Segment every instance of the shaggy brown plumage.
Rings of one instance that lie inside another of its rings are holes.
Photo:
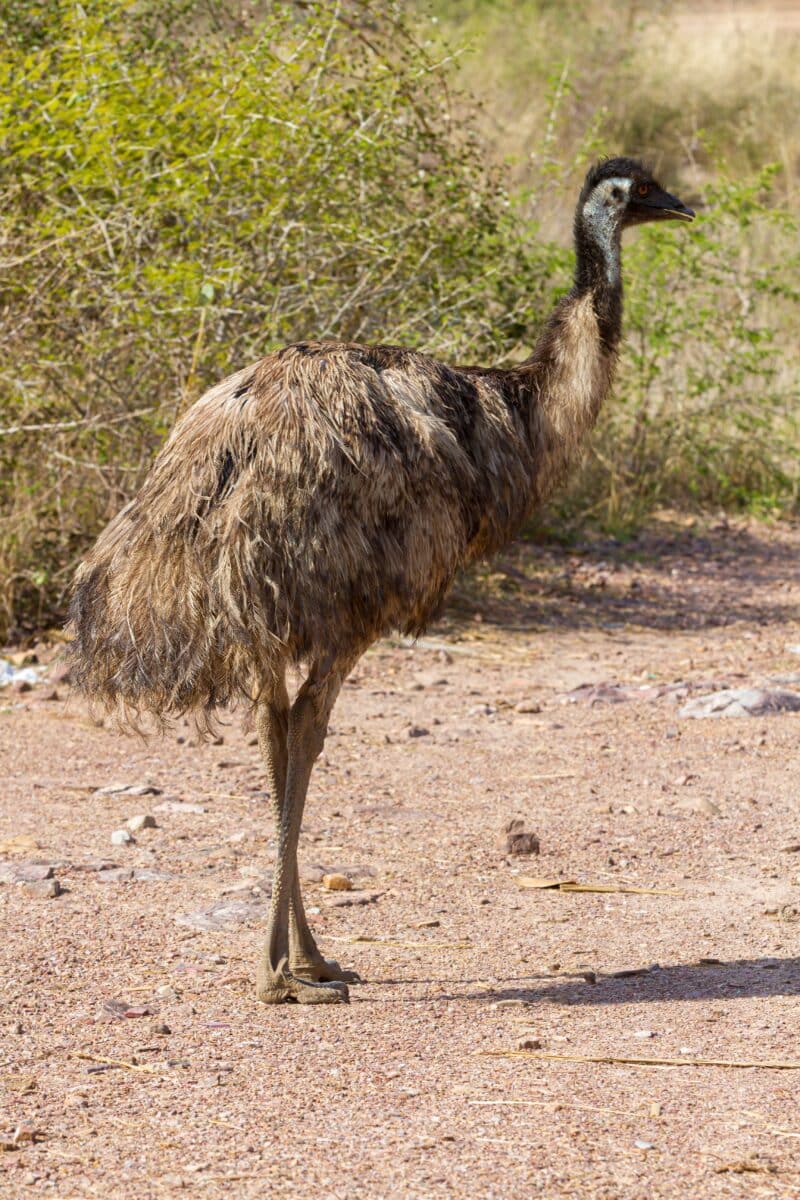
[[[650,209],[662,216],[667,205],[651,203],[657,193],[681,209],[635,162],[617,159],[601,165],[588,175],[576,214],[576,286],[557,306],[528,362],[506,370],[448,366],[407,348],[304,342],[276,351],[212,389],[180,420],[137,495],[106,528],[78,572],[72,607],[77,682],[90,697],[124,714],[206,713],[240,698],[260,704],[262,743],[277,797],[282,868],[293,855],[288,813],[306,787],[292,781],[292,717],[298,727],[298,779],[320,749],[329,711],[345,673],[369,644],[394,629],[417,635],[439,609],[459,567],[500,547],[563,478],[596,418],[613,379],[621,321],[619,245],[622,226],[642,218],[632,189],[651,189]],[[289,918],[288,892],[310,958],[316,951],[303,923],[295,872],[274,902],[272,950],[264,998],[302,998],[278,966],[289,945],[274,927]],[[287,664],[305,664],[309,679],[290,715],[283,680]]]
[[[74,608],[80,683],[97,699],[163,714],[209,708],[249,696],[273,676],[276,663],[351,656],[394,628],[418,634],[438,609],[460,565],[507,542],[529,511],[559,480],[598,410],[613,371],[614,353],[599,346],[591,301],[565,306],[548,332],[554,346],[549,360],[506,372],[450,368],[410,350],[325,343],[295,345],[274,353],[210,391],[181,419],[136,498],[109,525],[80,570]],[[575,358],[582,360],[583,375],[576,388]]]

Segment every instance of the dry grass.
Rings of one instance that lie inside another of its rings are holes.
[[[663,173],[700,187],[723,161],[731,172],[746,174],[772,161],[784,168],[777,199],[796,210],[800,200],[797,175],[800,150],[800,4],[740,4],[735,2],[614,4],[604,0],[576,0],[557,6],[541,0],[499,0],[495,3],[436,1],[434,36],[469,47],[459,58],[461,79],[467,91],[480,99],[487,143],[500,158],[511,161],[515,182],[531,190],[538,215],[557,232],[562,230],[560,190],[551,205],[541,184],[542,173],[566,164],[577,179],[584,159],[598,145],[649,156]]]

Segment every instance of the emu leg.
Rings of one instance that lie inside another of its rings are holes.
[[[279,841],[286,790],[288,751],[287,742],[289,719],[289,701],[284,680],[282,676],[271,697],[259,703],[256,718],[256,723],[260,749],[267,768],[276,833]],[[315,982],[329,982],[333,981],[360,982],[360,978],[356,972],[344,969],[334,960],[324,958],[317,946],[306,919],[298,874],[295,869],[290,905],[289,928],[289,964],[291,972],[301,978]]]
[[[313,982],[292,971],[290,966],[292,913],[296,886],[298,895],[296,854],[306,794],[313,765],[323,747],[329,716],[344,677],[343,671],[333,668],[324,673],[313,670],[301,688],[289,711],[286,732],[286,776],[273,887],[268,938],[257,974],[257,997],[265,1002],[335,1003],[348,1001],[348,990],[344,981]],[[278,753],[275,757],[276,785],[281,769],[279,721],[277,727]],[[298,931],[300,927],[295,915],[294,923]]]

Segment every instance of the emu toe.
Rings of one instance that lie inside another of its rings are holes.
[[[352,970],[341,967],[337,961],[320,957],[309,961],[300,960],[291,962],[291,973],[300,979],[317,983],[323,983],[332,982],[359,983],[363,981],[358,973]]]
[[[342,981],[316,982],[301,978],[286,970],[259,974],[256,989],[257,998],[264,1003],[332,1004],[349,1002],[349,992],[346,984]]]

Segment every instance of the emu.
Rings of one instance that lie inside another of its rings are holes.
[[[617,156],[589,170],[578,201],[574,225],[576,264],[573,288],[556,306],[527,361],[509,368],[449,366],[408,348],[328,342],[298,343],[272,353],[213,387],[180,419],[136,496],[111,520],[78,570],[71,604],[72,656],[77,683],[86,695],[131,722],[145,712],[163,720],[186,712],[207,723],[217,708],[240,699],[252,706],[268,777],[278,843],[267,941],[257,971],[257,997],[264,1002],[330,1003],[348,1001],[348,983],[359,978],[321,955],[305,918],[295,859],[307,788],[342,683],[368,645],[393,630],[417,636],[439,610],[459,567],[502,547],[564,477],[610,389],[622,330],[621,233],[627,226],[668,218],[691,220],[695,213],[661,187],[641,162]],[[290,703],[285,674],[292,664],[305,669],[305,680]]]

